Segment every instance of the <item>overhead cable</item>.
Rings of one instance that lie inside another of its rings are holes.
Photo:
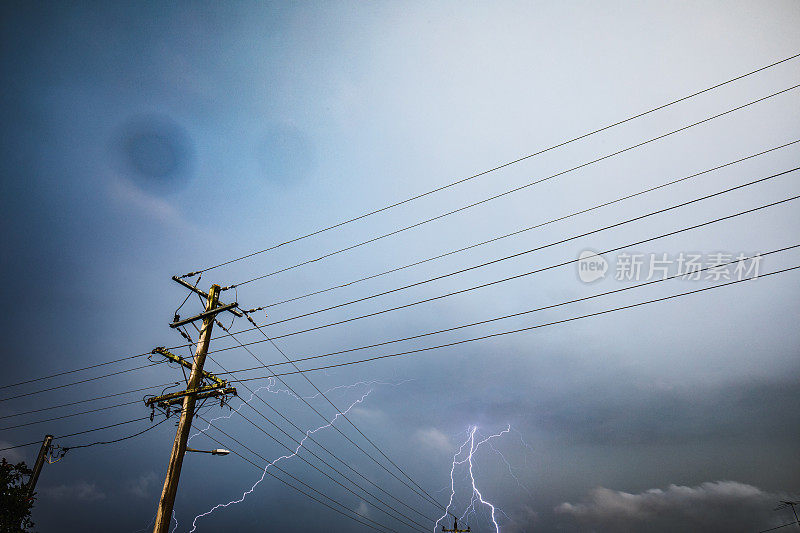
[[[296,363],[316,359],[324,358],[365,349],[373,348],[448,332],[516,317],[590,300],[613,294],[685,277],[685,274],[678,274],[664,278],[653,280],[587,296],[496,317],[405,337],[380,342],[316,355],[295,358],[291,361]],[[793,245],[747,257],[724,263],[712,265],[692,271],[692,274],[699,273],[721,267],[768,256],[774,254],[784,252],[798,248],[800,244]],[[265,365],[240,369],[230,372],[231,374],[263,369]],[[282,366],[290,363],[284,362],[276,362],[266,366],[273,367]],[[249,345],[266,342],[262,340],[245,343]],[[229,372],[220,372],[221,376]]]
[[[336,250],[315,258],[298,263],[231,285],[226,288],[233,288],[259,280],[354,249],[446,217],[506,196],[535,185],[602,161],[694,127],[782,94],[800,87],[800,83],[790,87],[755,100],[663,134],[565,170],[505,191],[418,222]]]
[[[498,284],[517,279],[578,262],[580,258],[570,260],[499,279],[432,297],[344,319],[278,335],[272,336],[273,340],[310,332],[359,320],[441,299]],[[696,229],[779,205],[799,199],[800,195],[796,196],[773,202],[701,223],[657,235],[652,237],[598,252],[599,255],[617,251]],[[254,326],[236,333],[242,333],[259,329]],[[216,338],[222,338],[228,335],[221,335]]]
[[[521,157],[509,162],[498,165],[492,168],[452,182],[428,191],[339,222],[320,229],[245,255],[200,269],[195,272],[187,274],[181,277],[189,277],[196,274],[218,268],[307,238],[396,207],[501,169],[607,130],[665,108],[745,78],[794,59],[800,56],[800,54],[794,54],[785,58],[766,65],[692,93],[615,122]]]
[[[799,139],[726,163],[677,179],[605,202],[555,218],[472,244],[427,258],[350,281],[265,305],[255,310],[261,310],[306,298],[334,290],[351,286],[355,284],[426,263],[495,242],[555,223],[611,205],[709,173],[798,143],[800,139]]]
[[[310,316],[401,291],[443,279],[455,275],[492,265],[551,247],[621,226],[663,213],[751,186],[800,170],[800,166],[774,174],[697,198],[631,218],[593,230],[555,241],[519,252],[423,280],[334,305],[268,323],[264,326],[270,326]]]
[[[301,374],[364,363],[384,359],[414,354],[468,343],[537,329],[550,326],[602,315],[677,298],[740,283],[800,269],[800,265],[783,269],[761,275],[757,278],[745,278],[664,297],[578,316],[513,330],[490,334],[439,345],[372,357],[354,361],[274,374],[276,376],[283,376]],[[246,382],[266,379],[272,376],[263,376],[243,379],[231,380],[233,382]]]

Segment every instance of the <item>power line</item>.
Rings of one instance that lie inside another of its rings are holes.
[[[365,349],[377,347],[457,330],[484,324],[568,305],[630,290],[683,277],[686,274],[677,274],[662,279],[658,279],[624,287],[617,289],[553,304],[470,323],[468,323],[415,335],[347,349],[293,359],[294,362],[299,362],[328,357]],[[741,261],[751,260],[757,257],[764,257],[772,254],[779,253],[798,248],[800,244],[796,244],[779,249],[744,258]],[[723,266],[738,263],[738,259],[730,262],[714,265],[699,269],[693,272],[701,272]],[[254,367],[236,370],[230,373],[238,373],[262,369],[263,366]],[[268,365],[272,367],[286,365],[286,362],[279,362]],[[247,344],[261,343],[266,341],[259,340]],[[228,374],[228,372],[223,372],[219,374]]]
[[[487,244],[556,222],[560,221],[610,205],[714,171],[733,165],[800,142],[799,139],[726,163],[653,187],[634,193],[578,211],[509,233],[425,259],[341,284],[288,299],[265,305],[264,307],[271,307],[286,303],[351,285],[441,258]],[[149,353],[142,353],[84,367],[1,386],[0,389],[26,384],[94,368],[139,357],[150,355]],[[191,346],[191,343],[178,346],[170,347],[176,349]],[[146,365],[121,372],[122,373],[136,370],[147,367]],[[117,374],[109,374],[92,379],[100,379]],[[50,390],[44,388],[43,392]]]
[[[506,163],[494,167],[490,169],[455,181],[431,190],[345,220],[304,235],[299,236],[261,250],[230,260],[204,268],[195,272],[184,275],[186,277],[210,270],[236,262],[327,231],[393,208],[498,170],[515,164],[588,137],[689,99],[760,72],[796,58],[800,56],[799,53],[706,88],[613,123],[591,131]]]
[[[64,371],[49,375],[26,380],[6,385],[0,386],[0,390],[12,387],[35,382],[51,378],[78,372],[107,365],[132,359],[149,355],[149,353],[144,353],[135,355],[127,356],[109,361],[75,369]]]
[[[278,440],[264,429],[244,415],[241,411],[235,411],[257,429],[291,452],[297,457],[332,481],[352,494],[368,503],[388,516],[414,529],[423,533],[427,533],[427,529],[418,529],[427,527],[407,516],[373,494],[366,490],[324,461],[320,460],[335,472],[373,498],[402,517],[401,518],[386,511],[368,499],[339,482],[293,450],[288,446]],[[257,410],[251,406],[257,413],[262,414]],[[299,447],[302,447],[301,443],[297,443]],[[420,527],[409,524],[410,522]],[[304,448],[309,452],[308,448]],[[409,521],[407,523],[404,518]]]
[[[100,396],[93,398],[66,403],[46,407],[23,412],[6,415],[0,417],[2,419],[25,415],[74,405],[105,399],[122,395],[165,387],[171,385],[180,385],[180,382],[174,382],[165,384],[152,386],[111,394]]]
[[[261,402],[298,431],[303,434],[304,438],[313,442],[323,450],[354,473],[394,500],[427,520],[434,521],[378,485],[357,470],[347,462],[341,459],[318,441],[308,431],[304,431],[254,391],[245,384],[243,384],[253,397],[257,397]],[[354,443],[331,422],[310,405],[288,384],[282,378],[277,378],[290,392],[303,401],[316,413],[325,420],[326,424],[334,429],[359,449],[358,445]],[[304,448],[321,462],[368,494],[372,496],[397,512],[396,510],[353,481],[321,458],[309,448]],[[265,420],[300,447],[301,443],[248,402],[244,402]],[[242,345],[238,338],[232,335],[235,340],[263,366],[263,363],[252,351]],[[218,362],[212,359],[215,363],[223,369],[225,374],[235,375],[236,371],[229,371]],[[284,447],[286,446],[259,426],[256,427]],[[260,367],[270,369],[267,365]],[[237,409],[238,414],[242,412]],[[366,454],[365,450],[360,451]],[[298,455],[304,461],[306,460]]]
[[[10,399],[26,396],[33,394],[37,394],[41,392],[45,392],[49,390],[53,390],[72,385],[106,377],[130,371],[136,370],[147,367],[153,365],[145,365],[143,366],[118,372],[84,380],[78,382],[51,388],[20,395],[4,399],[0,401],[4,401]],[[102,365],[112,363],[110,362],[108,363],[102,363],[98,365],[94,365],[85,368],[91,368]],[[121,360],[140,356],[138,355],[120,359]],[[45,379],[43,378],[38,378],[35,380],[30,380],[28,381],[36,381],[39,379]],[[64,372],[66,373],[70,373],[75,371]],[[82,370],[83,369],[78,369],[74,371]],[[58,375],[64,374],[63,372]],[[9,385],[5,387],[13,386]],[[17,385],[16,383],[12,385]],[[113,362],[117,361],[112,361]]]
[[[335,425],[331,423],[331,427],[360,451],[393,477],[424,499],[428,498],[428,501],[440,509],[445,508],[423,490],[423,494],[419,492],[398,476],[370,454]],[[322,419],[327,423],[328,419],[299,394],[287,383],[283,379],[279,377],[259,358],[248,348],[241,343],[233,333],[229,335],[259,363],[265,368],[271,372],[274,377],[304,403],[308,407]],[[315,443],[321,447],[333,457],[341,462],[362,478],[378,488],[383,492],[408,508],[413,509],[402,501],[377,485],[325,448],[318,442],[314,440]],[[263,402],[271,409],[297,429],[301,431],[294,423],[290,421],[266,402]],[[276,344],[269,339],[263,331],[259,329],[271,343],[273,347],[281,353],[288,361],[288,358]],[[258,328],[255,322],[249,314],[245,313],[249,321]],[[328,400],[337,412],[347,419],[345,415]],[[323,393],[317,389],[320,394],[324,397]]]
[[[429,501],[439,508],[444,508],[423,489],[398,466],[393,462],[348,419],[345,413],[340,410],[329,400],[325,394],[306,378],[309,382],[318,392],[323,397],[332,405],[337,412],[337,416],[340,415],[344,418],[391,463],[425,494],[424,496],[399,477],[380,462],[373,457],[332,423],[330,425],[349,442],[387,472],[420,496],[429,498]],[[281,378],[276,378],[298,398],[327,423],[327,418],[309,403]],[[242,344],[235,335],[231,333],[230,336],[246,350],[255,360],[264,366],[264,363],[249,349]],[[297,426],[268,404],[264,402],[267,405],[281,417],[299,430]],[[383,489],[380,489],[385,493],[400,503],[413,510],[413,508],[409,506]],[[248,313],[244,312],[250,322],[264,334],[268,338],[264,332],[258,326]],[[259,414],[281,431],[288,436],[288,434],[272,422],[264,415],[260,411],[256,410]],[[272,341],[272,346],[281,353],[287,360],[289,359],[281,349]],[[377,487],[377,486],[357,471],[351,468],[357,474]],[[323,447],[332,456],[344,464],[339,458]],[[217,321],[223,329],[228,330]],[[252,390],[251,393],[255,394]]]
[[[477,341],[536,329],[583,319],[672,299],[688,295],[761,278],[794,270],[800,269],[800,265],[760,275],[758,278],[746,278],[668,296],[628,305],[579,316],[508,331],[490,334],[482,336],[448,343],[435,346],[422,348],[391,354],[377,356],[360,360],[311,368],[307,369],[274,374],[274,376],[285,376],[335,368],[417,353],[428,351],[441,348],[454,346]],[[237,382],[245,382],[266,379],[266,377],[256,377],[243,379],[231,380]]]
[[[342,288],[422,264],[491,243],[557,222],[561,221],[638,196],[700,176],[768,153],[800,142],[798,139],[748,156],[659,185],[609,201],[599,204],[553,219],[517,230],[457,249],[401,266],[387,270],[344,283],[269,304],[262,306],[267,308],[276,306]]]
[[[37,444],[41,445],[42,442],[40,438],[39,440],[23,444],[15,445],[4,448],[0,448],[0,451],[2,451],[19,448]]]
[[[666,133],[568,169],[505,191],[441,214],[401,228],[328,253],[313,259],[308,260],[262,275],[231,285],[227,289],[243,285],[339,254],[376,241],[423,225],[486,203],[519,191],[543,182],[588,166],[637,148],[723,116],[800,87],[798,84],[717,114]]]
[[[105,378],[130,372],[162,364],[164,362],[158,362],[156,363],[151,363],[125,370],[119,371],[74,382],[51,387],[10,397],[0,399],[1,402],[51,391],[60,389]]]
[[[322,459],[306,446],[304,449],[309,452],[324,464],[365,493],[405,519],[418,526],[426,529],[426,527],[395,508],[351,479]],[[399,521],[404,523],[410,527],[415,528],[396,516],[395,516],[382,509],[372,502],[343,485],[299,455],[297,452],[293,452],[296,456],[345,489],[386,514]],[[278,441],[264,429],[245,416],[240,410],[236,412],[255,427],[290,451],[292,451],[290,447],[286,446]],[[427,520],[434,523],[434,520],[428,517],[411,506],[400,500],[384,490],[384,492]],[[248,404],[257,414],[264,416],[261,412],[248,403]],[[347,464],[338,457],[333,456],[343,464]],[[293,439],[298,445],[298,447],[302,447],[302,444]],[[263,417],[276,427],[278,426],[274,424],[265,417]],[[332,421],[329,426],[333,427]],[[422,529],[423,533],[428,530]],[[310,433],[306,431],[306,436]]]
[[[350,509],[343,504],[305,483],[276,465],[271,466],[278,470],[296,481],[310,490],[318,494],[346,510],[375,525],[371,525],[360,520],[320,500],[294,485],[270,472],[268,468],[263,468],[234,450],[232,450],[233,453],[252,465],[260,471],[267,474],[311,499],[330,509],[351,519],[373,529],[381,528],[385,530],[397,532],[393,529],[378,523],[370,519],[357,511]],[[197,414],[197,417],[209,424],[212,427],[244,448],[263,461],[268,462],[270,461],[254,451],[237,439],[214,425],[210,422]],[[204,435],[222,446],[228,447],[213,436],[205,432]]]
[[[408,268],[494,242],[554,223],[638,196],[705,174],[790,146],[800,142],[800,139],[777,146],[677,179],[634,193],[578,211],[509,233],[428,258],[348,282],[280,301],[265,305],[264,307],[271,307],[341,288]],[[150,352],[124,357],[105,362],[74,369],[1,386],[0,389],[8,388],[78,372],[136,358],[150,355]],[[170,348],[175,349],[191,346],[186,344]],[[7,415],[0,418],[6,418],[13,415]]]
[[[276,414],[302,434],[304,434],[304,438],[309,440],[314,443],[332,457],[351,471],[376,488],[402,505],[426,519],[432,521],[431,519],[378,485],[345,461],[340,458],[314,438],[310,432],[304,431],[265,400],[248,386],[243,383],[246,389],[255,397],[256,397]],[[269,423],[294,442],[300,446],[300,443],[274,422],[248,402],[243,402],[248,404],[251,408]],[[307,451],[330,468],[365,492],[371,494],[365,489],[354,482],[321,458],[309,448],[305,447]],[[294,390],[280,378],[276,378],[295,396],[299,396]],[[236,375],[237,371],[227,371],[224,366],[215,361],[224,370],[224,374]],[[266,434],[277,441],[274,436]],[[331,427],[338,430],[331,423]],[[235,336],[235,340],[239,341]],[[258,368],[266,368],[262,366]],[[264,429],[260,429],[266,433]]]
[[[423,303],[483,287],[510,280],[566,265],[578,261],[578,259],[568,261],[553,265],[529,272],[479,285],[435,297],[422,300],[404,305],[350,318],[344,320],[310,328],[273,337],[275,339],[299,334],[356,320],[388,312]],[[796,196],[772,203],[724,217],[664,234],[651,238],[600,252],[600,254],[607,253],[634,246],[660,238],[707,225],[769,207],[797,199],[800,196]],[[32,395],[89,381],[118,374],[117,372],[103,376],[101,376],[38,391],[28,393],[22,396]],[[766,179],[797,170],[792,168],[792,170],[770,176],[761,179]],[[236,348],[236,347],[218,349],[209,353],[214,353],[224,351]],[[127,392],[134,392],[159,387],[155,386],[142,389],[136,389]],[[243,330],[241,333],[258,329],[255,327]],[[216,338],[221,338],[233,335],[229,333]],[[116,395],[108,395],[97,398],[100,399]],[[167,386],[172,384],[163,384],[158,386]],[[44,408],[51,409],[59,406]],[[257,343],[256,342],[248,343],[248,345]],[[142,367],[138,367],[130,370],[135,370]],[[91,401],[92,400],[84,400],[80,402]],[[17,415],[7,415],[11,417]],[[152,363],[156,365],[161,363]],[[279,365],[284,363],[275,363]],[[66,406],[71,404],[62,404]],[[79,402],[71,402],[74,404]],[[14,397],[6,399],[13,399]],[[268,325],[276,324],[274,323]],[[37,410],[31,412],[39,411]]]
[[[133,438],[151,430],[169,419],[165,417],[165,418],[153,425],[152,425],[145,429],[136,433],[120,438],[108,441],[103,441],[82,445],[66,447],[61,447],[61,448],[65,454],[69,450],[89,447],[97,445],[104,445],[111,444],[119,442]]]
[[[43,423],[72,417],[92,413],[110,409],[139,403],[138,399],[130,402],[126,402],[109,406],[83,411],[81,412],[64,415],[47,419],[39,420],[31,422],[23,423],[11,426],[0,428],[0,431],[4,431],[21,427]]]
[[[145,420],[149,420],[149,417],[143,417],[100,427],[69,434],[56,437],[53,439],[61,439],[97,431],[131,423]],[[1,451],[29,446],[35,444],[41,444],[41,439],[33,442],[11,446],[3,448],[0,448]]]
[[[791,169],[739,185],[671,206],[654,211],[619,222],[586,232],[509,255],[427,279],[363,297],[312,311],[266,324],[268,326],[275,325],[350,305],[443,279],[452,276],[494,264],[567,242],[644,219],[652,216],[683,207],[747,187],[799,170],[800,166]]]
[[[759,533],[764,533],[793,525],[797,525],[797,522],[789,522],[791,523],[786,523],[781,525],[766,529],[759,531]]]
[[[569,260],[512,276],[469,287],[440,295],[369,313],[296,331],[274,336],[273,340],[318,330],[406,308],[422,304],[509,281],[578,262],[579,258]],[[800,195],[788,198],[736,213],[655,236],[602,251],[596,255],[600,255],[628,248],[709,225],[778,205],[799,199]],[[242,333],[254,330],[258,328],[248,328],[237,333]],[[221,335],[217,338],[222,338],[229,335]]]
[[[100,427],[82,431],[60,436],[54,439],[58,439],[70,437],[84,434],[109,428],[127,424],[140,421],[149,420],[149,417],[143,417],[108,425]]]
[[[392,460],[387,455],[383,450],[362,432],[349,418],[346,414],[341,413],[342,417],[374,448],[380,453],[380,455],[400,472],[416,487],[423,492],[426,498],[436,506],[447,510],[440,504],[403,469]],[[270,343],[306,380],[337,412],[341,412],[330,399],[301,371],[296,366],[280,347],[279,347],[247,313],[245,313],[249,321],[268,339]],[[409,486],[415,492],[422,497],[421,494]],[[353,442],[348,436],[348,441]],[[378,464],[383,465],[377,461],[374,461]],[[403,482],[407,487],[408,484]],[[343,436],[345,434],[340,431]],[[371,458],[373,457],[367,454]]]
[[[400,270],[432,260],[447,256],[455,253],[469,249],[514,235],[558,221],[566,219],[576,215],[588,212],[601,207],[605,206],[661,188],[679,182],[737,163],[755,157],[759,156],[772,151],[792,145],[800,141],[799,139],[773,148],[727,163],[675,180],[668,182],[664,184],[635,193],[601,204],[579,211],[526,228],[507,234],[497,237],[453,251],[447,252],[434,257],[389,270],[381,273],[366,277],[344,284],[336,286],[293,298],[275,303],[266,305],[263,307],[270,307],[320,293],[350,285],[362,281]],[[72,373],[126,360],[143,356],[149,354],[139,354],[137,355],[129,356],[111,361],[88,366],[51,375],[32,379],[4,386],[0,388],[5,388],[38,381],[49,378]],[[139,367],[92,378],[91,379],[72,383],[58,387],[44,389],[40,391],[36,391],[28,394],[29,395],[36,394],[85,382],[95,380],[145,368],[151,365],[144,365]],[[529,251],[531,251],[554,245],[565,241],[559,241]],[[375,297],[385,293],[378,293],[380,294],[369,296],[364,299]],[[172,349],[188,346],[188,344],[175,347]],[[11,397],[6,399],[13,399],[24,395]],[[4,418],[17,415],[7,415],[0,418]],[[588,235],[586,233],[572,238]],[[292,320],[300,317],[294,317],[286,320]],[[778,175],[774,175],[764,179],[766,179],[777,176]],[[337,306],[326,308],[325,310],[337,307]],[[614,226],[609,226],[601,229],[606,229]],[[313,314],[321,311],[316,311],[308,314]],[[405,287],[415,286],[413,284]],[[651,214],[662,212],[657,211]],[[353,303],[362,300],[355,300]],[[340,304],[340,306],[349,304]],[[700,199],[711,197],[709,196]]]

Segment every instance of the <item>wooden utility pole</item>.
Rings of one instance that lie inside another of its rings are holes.
[[[49,451],[53,439],[53,435],[46,435],[43,441],[27,486],[27,497],[31,498],[33,495],[37,481],[44,463],[46,456]]]
[[[191,427],[197,395],[193,392],[200,387],[203,376],[203,368],[211,337],[212,326],[216,315],[212,313],[204,317],[201,331],[187,388],[188,393],[184,396],[183,405],[174,443],[168,465],[166,477],[159,503],[154,529],[154,533],[168,533],[183,460]],[[218,305],[220,286],[215,284],[210,288],[206,305],[206,312],[214,310]]]
[[[796,511],[795,506],[800,506],[800,501],[783,500],[779,502],[782,504],[778,506],[775,510],[781,510],[790,507],[792,510],[795,518],[795,522],[800,529],[800,520]]]

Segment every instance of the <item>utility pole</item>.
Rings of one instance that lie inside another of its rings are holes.
[[[449,512],[454,519],[454,524],[453,529],[446,529],[444,525],[442,525],[442,532],[449,533],[468,533],[472,531],[469,526],[465,529],[458,529],[457,518],[456,516]]]
[[[795,522],[800,528],[800,520],[796,511],[795,506],[800,505],[800,501],[782,500],[779,506],[774,510],[780,510],[791,507],[795,518]]]
[[[53,435],[46,435],[42,444],[34,466],[33,471],[27,486],[27,497],[31,498],[33,495],[37,481],[44,463],[46,456],[50,449],[53,438]]]
[[[186,390],[183,395],[183,405],[169,462],[165,481],[159,503],[154,529],[154,533],[168,533],[183,460],[191,427],[198,392],[204,375],[203,368],[211,337],[212,328],[219,302],[220,285],[213,284],[209,292],[206,305],[206,311],[197,317],[202,316],[203,324]]]

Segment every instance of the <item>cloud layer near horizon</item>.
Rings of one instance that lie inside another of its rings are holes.
[[[779,513],[769,511],[785,495],[770,493],[754,486],[734,481],[713,481],[690,487],[671,484],[665,489],[653,488],[634,494],[602,487],[591,490],[586,500],[579,503],[563,502],[555,508],[556,513],[574,519],[577,523],[594,531],[658,532],[662,531],[749,532],[755,531],[772,522],[781,523],[788,521],[789,517],[781,518]]]

